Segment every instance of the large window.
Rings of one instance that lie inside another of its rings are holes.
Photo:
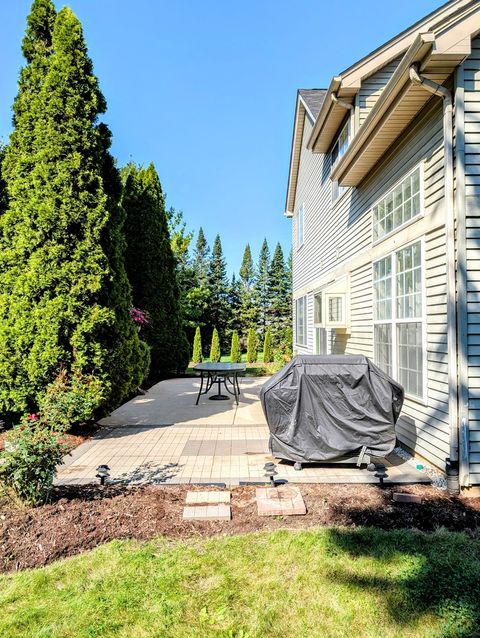
[[[346,151],[348,147],[350,138],[350,120],[348,120],[341,130],[332,148],[331,155],[331,165],[332,169]],[[347,189],[347,187],[339,185],[337,181],[332,181],[332,201],[335,202]]]
[[[302,246],[304,242],[304,203],[299,208],[297,216],[297,246],[298,248]]]
[[[373,240],[375,241],[387,235],[413,218],[421,214],[422,210],[420,168],[418,167],[381,200],[373,207]]]
[[[306,297],[304,296],[297,299],[296,302],[296,343],[299,345],[306,345],[307,341],[306,313]]]
[[[406,393],[423,399],[424,389],[424,366],[422,342],[423,309],[422,304],[422,242],[416,242],[373,264],[374,322],[374,360],[381,368],[394,377],[404,386]]]

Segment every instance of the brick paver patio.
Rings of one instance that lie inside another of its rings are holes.
[[[259,391],[266,379],[241,378],[241,401],[237,408],[232,399],[225,401],[210,401],[207,396],[202,396],[199,405],[195,406],[199,382],[196,378],[165,380],[152,387],[146,395],[137,397],[122,406],[100,422],[103,427],[91,440],[79,446],[59,469],[56,483],[82,484],[96,481],[96,466],[106,463],[110,468],[111,478],[137,483],[145,482],[166,483],[222,483],[231,486],[244,482],[264,481],[264,463],[274,460],[268,452],[268,430],[259,399]],[[333,465],[320,467],[306,466],[298,473],[291,464],[281,463],[277,466],[278,478],[297,483],[374,483],[378,480],[367,470],[349,466]],[[390,481],[398,483],[429,482],[427,477],[394,454],[386,462]]]

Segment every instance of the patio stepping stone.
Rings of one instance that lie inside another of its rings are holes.
[[[306,507],[299,488],[296,486],[282,485],[284,486],[265,488],[257,488],[256,493],[257,511],[259,516],[277,516],[306,515]]]
[[[223,503],[216,505],[201,505],[186,506],[183,511],[183,519],[186,520],[207,521],[218,520],[231,520],[231,510],[230,506]]]
[[[187,505],[204,504],[217,504],[224,503],[229,504],[231,499],[231,493],[228,491],[187,491],[186,502]]]

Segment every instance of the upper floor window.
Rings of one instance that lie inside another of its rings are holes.
[[[304,242],[304,204],[302,204],[298,210],[297,221],[297,247],[301,247]]]
[[[417,167],[414,171],[405,178],[373,207],[373,240],[375,241],[382,238],[420,214],[422,210],[421,183],[420,167]]]
[[[333,168],[346,151],[348,147],[350,139],[350,120],[347,121],[341,130],[332,148],[331,155],[331,167]],[[337,181],[332,181],[332,201],[334,202],[348,189],[345,186],[339,185]]]

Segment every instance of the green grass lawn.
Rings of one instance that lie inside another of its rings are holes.
[[[179,542],[157,541],[144,544],[115,541],[83,555],[47,567],[0,578],[0,633],[2,637],[142,638],[147,637],[254,638],[381,637],[418,638],[431,637],[454,638],[480,636],[477,623],[480,617],[480,543],[463,535],[440,532],[430,535],[408,531],[316,529],[302,532],[287,531]]]

